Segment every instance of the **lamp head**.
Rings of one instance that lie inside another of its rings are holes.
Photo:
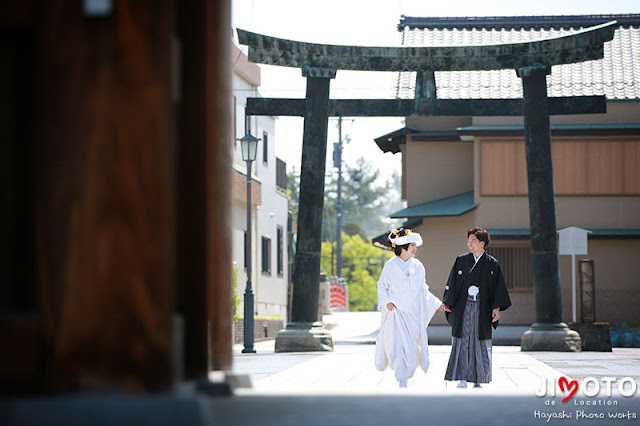
[[[249,133],[243,137],[239,139],[241,145],[242,157],[244,161],[255,161],[257,155],[257,151],[258,143],[260,139],[255,137]]]

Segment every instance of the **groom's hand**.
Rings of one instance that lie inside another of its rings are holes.
[[[500,308],[494,308],[492,312],[492,322],[495,322],[499,320],[500,316]]]

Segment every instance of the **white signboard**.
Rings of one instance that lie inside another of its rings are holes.
[[[559,235],[559,255],[584,255],[588,254],[587,247],[587,236],[591,231],[575,227],[568,227],[558,231]]]
[[[584,255],[588,254],[587,247],[587,236],[591,231],[575,227],[569,227],[557,231],[559,235],[559,255],[572,255],[572,318],[574,323],[576,323],[576,280],[575,259],[575,255]]]

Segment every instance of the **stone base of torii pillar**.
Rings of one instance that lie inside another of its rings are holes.
[[[529,330],[524,333],[521,339],[521,351],[544,351],[567,352],[578,352],[582,350],[582,343],[580,335],[575,331],[571,329],[564,323],[534,323]]]
[[[277,335],[275,343],[275,352],[300,352],[329,351],[333,351],[333,341],[330,332],[324,328],[322,322],[293,322],[287,324],[286,328],[280,331]]]

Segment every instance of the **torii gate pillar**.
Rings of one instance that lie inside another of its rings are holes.
[[[521,339],[521,351],[580,351],[582,345],[580,335],[562,322],[562,310],[558,266],[558,254],[556,230],[555,205],[549,111],[547,98],[546,77],[552,71],[550,66],[533,66],[516,69],[518,76],[522,78],[524,105],[524,126],[528,184],[534,291],[536,303],[536,321]]]
[[[336,69],[304,67],[301,72],[307,78],[300,183],[297,246],[294,264],[293,283],[292,317],[286,328],[278,333],[275,344],[275,352],[326,351],[333,351],[333,342],[330,333],[322,327],[322,322],[317,322],[318,310],[322,226],[324,197],[324,188],[329,110],[329,97],[330,79],[335,77]]]

